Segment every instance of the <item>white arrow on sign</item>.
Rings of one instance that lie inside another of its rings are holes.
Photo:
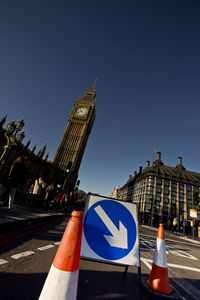
[[[112,236],[104,235],[104,236],[109,244],[111,245],[109,246],[116,247],[126,249],[128,249],[128,245],[127,230],[120,220],[119,223],[119,231],[118,229],[113,223],[106,213],[105,212],[99,204],[94,210],[95,210],[98,215],[104,223],[109,230],[111,232]]]

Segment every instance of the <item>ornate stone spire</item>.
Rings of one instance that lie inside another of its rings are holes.
[[[36,149],[36,145],[35,145],[32,150],[32,152],[33,154]]]
[[[96,79],[93,84],[91,88],[87,89],[86,94],[85,92],[84,98],[89,96],[91,100],[93,100],[94,101],[96,97],[96,83],[97,79]],[[92,99],[91,98],[92,95]]]
[[[7,113],[0,121],[0,128],[2,128],[2,127],[6,121],[7,115]]]
[[[38,152],[38,156],[41,158],[42,158],[46,150],[46,143],[45,146]]]
[[[27,142],[26,146],[24,147],[28,148],[31,142],[31,140],[30,138]]]

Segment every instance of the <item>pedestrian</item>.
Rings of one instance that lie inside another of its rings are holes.
[[[27,155],[23,156],[21,156],[16,159],[10,169],[6,183],[0,185],[0,197],[7,189],[9,193],[8,205],[7,209],[11,209],[15,208],[13,206],[15,198],[16,191],[18,186],[22,185],[23,187],[25,184],[25,183],[27,175],[27,163],[29,159]]]
[[[73,212],[74,204],[74,196],[72,191],[70,191],[67,195],[65,192],[65,206],[64,208],[65,216],[67,216],[67,214],[71,214],[72,210]]]
[[[29,204],[30,203],[32,199],[32,195],[34,184],[32,179],[28,179],[25,185],[25,194],[23,199],[23,203],[25,204]]]
[[[167,227],[170,231],[171,229],[171,217],[169,217],[167,224]]]
[[[184,219],[183,224],[183,233],[186,237],[186,231],[187,221],[188,220]]]
[[[79,192],[74,192],[74,210],[79,211],[81,211],[82,206],[82,202],[78,193]]]
[[[1,179],[0,188],[0,201],[3,201],[3,203],[1,207],[4,208],[8,205],[9,192],[7,188],[8,184],[8,180],[7,178],[2,180]]]
[[[45,183],[43,177],[38,177],[40,178],[36,179],[34,184],[33,191],[33,200],[34,204],[41,206],[43,201],[45,190]]]
[[[191,230],[190,223],[191,222],[187,221],[185,229],[185,234],[187,238]]]
[[[57,194],[57,191],[54,183],[52,183],[46,188],[46,192],[44,202],[44,208],[48,208],[51,201],[54,200]]]
[[[64,201],[64,197],[65,199],[63,192],[62,191],[58,191],[57,196],[55,198],[55,209],[58,210],[56,209],[62,208],[62,204]],[[64,205],[63,206],[64,208]]]
[[[173,235],[176,231],[177,233],[177,227],[178,225],[177,220],[175,217],[173,220],[172,226],[173,224],[172,229],[172,230]]]

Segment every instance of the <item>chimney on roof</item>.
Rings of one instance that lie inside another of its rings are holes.
[[[137,174],[137,171],[134,171],[134,176],[138,175]]]
[[[185,168],[182,164],[182,157],[178,157],[178,163],[176,167],[180,168],[185,170]]]
[[[129,175],[129,179],[132,179],[132,175]]]
[[[157,152],[157,160],[161,160],[161,152]]]
[[[181,166],[182,166],[182,157],[178,157],[178,165]]]
[[[139,173],[142,173],[142,169],[143,169],[141,165],[139,168]]]
[[[157,152],[157,158],[153,163],[153,167],[159,167],[164,165],[164,164],[161,160],[161,152]]]
[[[150,166],[150,161],[146,161],[146,168],[149,168]]]

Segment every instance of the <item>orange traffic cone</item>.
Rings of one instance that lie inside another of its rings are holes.
[[[75,300],[77,295],[78,278],[79,272],[80,253],[82,232],[83,225],[82,221],[83,217],[83,212],[77,211],[73,211],[72,216],[69,221],[57,252],[44,285],[40,296],[38,300]]]
[[[160,224],[159,227],[157,238],[156,246],[154,255],[154,259],[150,276],[148,281],[147,282],[150,287],[155,290],[165,294],[169,294],[173,291],[170,287],[169,279],[168,274],[168,270],[166,254],[166,250],[164,236],[163,224]]]

